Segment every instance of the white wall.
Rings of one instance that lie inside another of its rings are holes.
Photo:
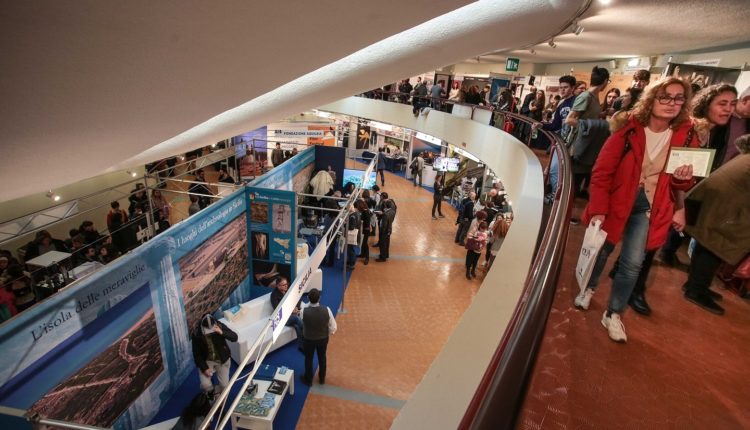
[[[351,97],[318,108],[323,110],[371,119],[420,131],[451,143],[468,151],[487,164],[498,176],[505,186],[514,207],[514,222],[492,268],[485,278],[479,291],[424,377],[393,423],[392,429],[439,428],[456,428],[473,396],[519,300],[534,254],[535,239],[538,235],[542,217],[543,181],[542,168],[537,158],[527,147],[505,132],[469,119],[463,119],[443,112],[433,111],[415,118],[412,114],[410,106],[355,97]]]

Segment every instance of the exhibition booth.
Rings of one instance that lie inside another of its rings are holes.
[[[31,428],[30,420],[42,419],[120,429],[145,428],[185,383],[198,388],[198,379],[187,381],[196,372],[190,339],[202,316],[210,312],[238,334],[238,342],[230,342],[232,357],[239,365],[234,381],[249,361],[256,363],[243,383],[249,383],[267,353],[296,338],[294,331],[284,325],[300,298],[313,287],[325,291],[320,265],[332,243],[339,254],[346,245],[346,216],[374,167],[375,159],[364,170],[346,169],[346,150],[339,147],[316,145],[302,151],[279,166],[171,228],[88,277],[70,285],[53,296],[0,326],[0,338],[4,347],[0,362],[0,406],[23,414],[0,414],[0,428]],[[316,205],[333,189],[340,190],[346,180],[355,183],[350,195],[338,204],[341,209],[310,222]],[[270,305],[269,294],[281,276],[289,279],[289,291],[276,309]],[[311,179],[319,172],[332,176],[327,190],[310,186]]]

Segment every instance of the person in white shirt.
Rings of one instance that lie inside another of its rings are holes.
[[[327,365],[326,353],[329,337],[336,332],[337,328],[335,319],[329,307],[323,307],[319,305],[320,293],[319,289],[313,289],[307,294],[310,301],[309,306],[305,307],[301,310],[301,316],[303,323],[303,347],[305,358],[305,374],[301,376],[302,382],[306,385],[311,385],[313,373],[312,366],[314,353],[317,351],[319,366],[319,380],[321,384],[325,384]]]

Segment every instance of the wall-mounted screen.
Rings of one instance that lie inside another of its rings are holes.
[[[364,175],[365,171],[357,169],[344,169],[343,184],[345,187],[347,183],[351,182],[357,187],[361,187],[365,189],[371,189],[376,183],[376,171],[372,171],[369,178],[362,185],[362,179]]]
[[[458,172],[460,165],[460,158],[442,157],[435,157],[433,164],[433,170],[437,171],[446,172]]]

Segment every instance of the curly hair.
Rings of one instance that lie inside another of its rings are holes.
[[[745,134],[735,140],[735,144],[741,154],[749,154],[750,152],[750,134]]]
[[[715,84],[704,88],[696,94],[692,101],[690,106],[695,128],[701,141],[705,144],[707,142],[712,125],[708,117],[709,107],[712,101],[718,96],[726,92],[731,92],[737,95],[738,93],[734,86],[727,84]]]
[[[649,122],[657,96],[664,93],[666,87],[675,84],[680,84],[683,88],[686,101],[682,106],[677,116],[669,122],[672,127],[681,124],[689,119],[689,102],[692,96],[692,91],[689,83],[681,78],[673,77],[666,77],[650,84],[645,88],[637,103],[629,113],[631,115],[617,115],[612,119],[610,128],[614,132],[625,126],[631,117],[636,119],[641,125],[646,126]]]

